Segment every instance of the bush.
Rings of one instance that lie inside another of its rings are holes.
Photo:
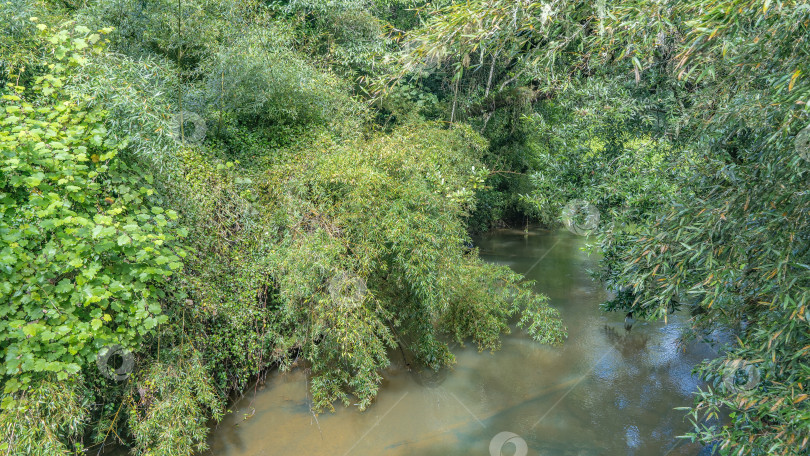
[[[307,63],[301,55],[277,43],[273,31],[255,31],[236,38],[234,42],[223,48],[205,69],[205,80],[210,106],[233,113],[241,124],[249,128],[260,128],[273,132],[281,132],[286,127],[294,126],[300,130],[322,125],[335,127],[339,132],[357,128],[357,121],[362,119],[361,106],[353,102],[346,94],[346,87],[338,78]]]
[[[87,51],[100,49],[100,35],[82,27],[51,32],[43,25],[39,26],[54,47],[55,63],[50,72],[37,77],[32,87],[8,86],[2,98],[6,116],[0,123],[0,264],[5,274],[0,286],[0,298],[4,303],[0,325],[0,344],[4,357],[0,377],[6,394],[26,389],[33,381],[52,371],[60,381],[88,366],[95,366],[95,355],[104,345],[116,343],[132,349],[163,320],[162,303],[167,297],[164,288],[171,276],[182,267],[183,251],[175,242],[184,231],[176,227],[177,214],[155,205],[154,191],[149,187],[148,178],[116,157],[121,145],[109,139],[103,123],[104,111],[88,109],[82,100],[65,95],[65,83],[71,67],[83,64]]]

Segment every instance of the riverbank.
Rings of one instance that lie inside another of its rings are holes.
[[[588,276],[587,269],[596,266],[596,260],[580,250],[588,240],[568,233],[531,228],[527,234],[517,230],[496,230],[474,239],[483,259],[526,274],[562,313],[570,338],[559,348],[538,345],[518,329],[504,337],[501,351],[480,353],[473,347],[451,346],[458,362],[444,374],[425,383],[397,357],[392,356],[392,366],[385,370],[378,398],[366,412],[338,406],[335,413],[312,415],[305,370],[269,374],[265,383],[232,405],[233,412],[213,430],[207,455],[241,456],[267,454],[356,455],[452,455],[485,454],[493,437],[504,431],[516,433],[534,454],[585,455],[618,454],[659,456],[671,450],[670,455],[695,455],[701,446],[688,444],[675,438],[690,429],[677,407],[688,403],[699,383],[690,370],[702,358],[715,356],[712,348],[699,342],[680,347],[678,339],[689,316],[675,313],[668,323],[639,323],[627,333],[620,314],[600,312],[598,305],[608,293]]]

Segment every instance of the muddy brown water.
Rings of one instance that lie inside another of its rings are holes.
[[[702,448],[675,437],[690,430],[682,412],[672,408],[690,404],[700,381],[691,375],[691,368],[703,359],[716,356],[714,349],[700,342],[682,346],[677,342],[689,316],[676,313],[666,322],[637,322],[630,332],[624,330],[623,315],[602,313],[597,306],[608,293],[588,276],[587,269],[596,267],[596,260],[580,250],[589,239],[566,232],[497,230],[474,240],[484,260],[504,264],[536,281],[537,290],[548,295],[563,316],[570,336],[561,348],[538,345],[518,329],[504,338],[501,351],[478,353],[474,347],[453,347],[458,363],[445,372],[421,376],[404,369],[402,359],[394,358],[374,404],[363,412],[337,404],[335,413],[312,414],[303,370],[269,374],[266,383],[231,406],[233,412],[212,430],[207,455],[242,456],[276,455],[405,456],[493,455],[497,456],[696,455]]]

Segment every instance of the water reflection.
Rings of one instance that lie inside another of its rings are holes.
[[[561,312],[569,329],[569,339],[561,349],[537,345],[518,330],[504,339],[502,351],[479,353],[472,347],[454,347],[458,363],[452,368],[433,373],[407,370],[403,359],[394,356],[375,404],[364,413],[339,407],[335,414],[311,415],[302,371],[270,375],[263,388],[234,405],[236,410],[213,430],[209,455],[376,455],[410,456],[487,455],[494,437],[503,432],[513,433],[526,442],[527,456],[550,455],[572,456],[597,455],[695,455],[700,448],[675,439],[688,429],[688,424],[674,407],[691,403],[691,393],[699,385],[690,373],[694,364],[715,354],[710,347],[697,343],[682,347],[678,340],[688,315],[672,314],[668,324],[636,322],[630,332],[624,330],[624,315],[600,313],[598,305],[606,296],[605,291],[589,279],[585,269],[595,267],[595,261],[580,250],[587,239],[566,232],[554,233],[539,231],[499,231],[475,240],[483,258],[528,274]],[[513,442],[503,444],[503,455],[520,449]]]

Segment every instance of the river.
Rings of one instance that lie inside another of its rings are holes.
[[[691,428],[682,411],[672,408],[690,404],[700,381],[691,375],[691,368],[703,359],[716,356],[714,349],[697,341],[683,346],[678,341],[689,314],[676,313],[666,322],[637,322],[629,332],[624,329],[623,315],[600,312],[598,305],[608,293],[586,273],[596,266],[596,259],[581,251],[588,239],[566,232],[536,230],[497,230],[474,239],[483,259],[505,265],[535,281],[537,290],[549,296],[562,315],[570,333],[563,347],[554,348],[536,344],[519,329],[504,337],[501,351],[478,353],[474,347],[452,347],[458,364],[435,376],[421,377],[404,369],[402,359],[393,358],[375,403],[364,412],[338,405],[335,412],[314,416],[310,411],[306,377],[301,369],[269,374],[266,381],[230,407],[233,411],[212,432],[208,454],[228,456],[291,455],[424,456],[485,455],[505,456],[696,455],[701,447],[676,438]]]

